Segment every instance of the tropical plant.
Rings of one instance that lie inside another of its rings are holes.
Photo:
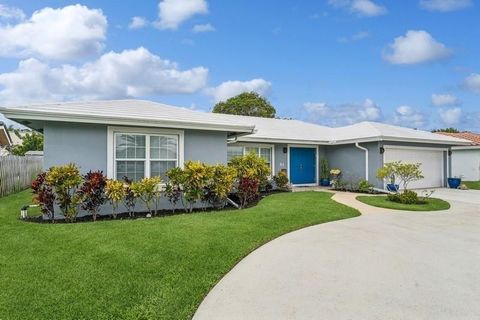
[[[233,158],[228,165],[235,169],[238,179],[237,194],[240,200],[240,206],[243,207],[250,202],[254,200],[254,198],[258,197],[261,185],[263,185],[268,182],[268,178],[270,174],[270,166],[267,165],[264,159],[252,153],[239,157]]]
[[[77,217],[80,205],[83,199],[82,195],[77,192],[78,188],[82,181],[82,177],[77,166],[72,163],[66,164],[68,165],[51,167],[48,171],[45,180],[53,189],[56,195],[56,201],[66,221],[73,222]]]
[[[106,201],[105,189],[106,185],[107,178],[104,176],[102,171],[90,171],[83,176],[84,182],[80,188],[78,192],[81,196],[83,200],[81,207],[84,210],[88,211],[92,216],[94,221],[96,221],[100,208]]]
[[[376,175],[379,180],[382,180],[390,184],[395,184],[397,171],[400,164],[399,160],[398,162],[393,162],[385,163],[383,167],[379,168]]]
[[[419,204],[425,202],[425,200],[420,201],[416,192],[409,190],[404,190],[404,192],[400,194],[396,193],[390,194],[387,195],[387,198],[391,201],[400,203],[405,204]]]
[[[223,101],[216,104],[213,109],[213,113],[219,113],[239,115],[261,117],[270,118],[274,118],[276,113],[275,108],[271,105],[269,101],[255,92],[244,92],[223,102]]]
[[[364,193],[368,193],[372,192],[373,185],[371,184],[366,180],[360,180],[358,183],[358,191]]]
[[[224,208],[228,196],[232,190],[235,182],[236,176],[236,171],[234,168],[219,164],[211,167],[212,172],[210,182],[209,180],[205,190],[204,197],[207,202],[215,206]]]
[[[106,195],[110,202],[112,206],[112,217],[116,219],[117,213],[117,211],[119,203],[124,199],[125,195],[125,189],[123,184],[121,181],[110,179],[112,180],[107,180],[105,189]]]
[[[184,204],[182,187],[184,183],[185,179],[185,175],[183,170],[179,167],[175,167],[167,171],[166,176],[167,174],[168,181],[165,187],[164,193],[166,197],[171,204],[173,213],[175,213],[176,207],[179,201],[181,201],[184,208],[185,208],[185,204]]]
[[[134,182],[129,186],[135,195],[137,197],[144,203],[148,211],[148,213],[152,213],[152,205],[156,198],[159,193],[159,186],[161,182],[160,177],[153,177],[149,178],[144,178],[138,182]],[[157,207],[155,213],[157,212]]]
[[[399,177],[405,191],[408,190],[408,185],[412,182],[420,180],[424,178],[424,177],[420,168],[422,163],[408,164],[401,163],[397,166],[395,174]]]
[[[288,188],[289,180],[286,173],[284,171],[280,171],[276,174],[278,175],[273,176],[273,180],[275,184],[276,188],[281,189],[279,190],[284,190]]]
[[[135,194],[132,190],[131,188],[132,180],[125,176],[123,180],[124,193],[125,195],[123,199],[123,204],[127,210],[129,215],[129,217],[134,217],[135,213],[135,209],[136,203],[137,198]]]
[[[184,166],[183,175],[183,196],[185,200],[185,208],[187,212],[192,212],[195,203],[204,199],[204,195],[207,186],[211,179],[213,175],[213,171],[212,167],[197,161],[187,161]]]
[[[321,173],[320,172],[321,179],[329,179],[330,177],[329,166],[328,161],[326,158],[322,158],[320,163]]]
[[[38,174],[36,178],[32,183],[31,187],[33,191],[34,195],[34,202],[40,206],[41,212],[52,220],[53,223],[54,219],[54,212],[55,194],[52,188],[46,181],[46,177],[47,173],[43,171],[43,173]]]

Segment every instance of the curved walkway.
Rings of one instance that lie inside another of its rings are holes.
[[[259,248],[244,259],[215,286],[202,303],[193,319],[233,319],[478,319],[480,315],[480,270],[480,197],[473,198],[443,190],[436,197],[448,198],[453,206],[450,210],[430,213],[380,211],[374,210],[360,217],[310,227],[282,236]],[[337,201],[354,201],[345,194],[336,194]]]

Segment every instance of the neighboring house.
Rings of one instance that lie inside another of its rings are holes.
[[[469,132],[450,133],[446,132],[437,132],[443,135],[468,140],[471,142],[471,146],[458,146],[452,148],[452,171],[451,173],[452,177],[462,177],[463,180],[468,181],[480,181],[480,134]]]
[[[176,166],[182,166],[185,160],[195,160],[211,163],[227,163],[229,158],[249,152],[255,152],[269,163],[274,174],[284,169],[294,185],[317,185],[319,181],[319,162],[322,157],[328,158],[330,166],[342,169],[344,179],[355,181],[365,179],[381,189],[384,183],[376,179],[376,171],[386,162],[401,160],[405,162],[420,162],[425,177],[422,181],[413,183],[411,187],[442,187],[446,185],[446,177],[450,175],[449,154],[452,146],[469,145],[469,141],[423,131],[372,122],[364,122],[345,127],[333,128],[292,120],[273,119],[206,113],[141,100],[115,100],[107,101],[75,102],[0,108],[1,112],[7,117],[44,134],[44,168],[75,161],[83,171],[102,170],[111,178],[121,178],[126,175],[134,179],[157,175],[164,177],[167,170]]]
[[[4,156],[9,154],[8,148],[13,145],[12,139],[8,130],[2,122],[0,122],[0,156]]]

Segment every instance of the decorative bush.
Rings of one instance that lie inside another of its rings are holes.
[[[240,200],[240,206],[243,207],[258,197],[261,185],[266,185],[270,173],[270,168],[263,159],[252,153],[250,154],[232,159],[229,164],[236,171],[238,179],[237,194]]]
[[[79,189],[78,193],[83,200],[81,207],[84,210],[88,211],[92,216],[95,222],[101,206],[105,203],[107,199],[105,193],[106,182],[107,180],[102,171],[90,171],[85,175],[83,177],[84,181],[83,185]]]
[[[396,193],[390,194],[387,196],[390,201],[396,202],[404,204],[418,204],[423,203],[426,201],[421,201],[418,197],[417,193],[413,191],[409,190],[405,190],[402,194]]]
[[[165,196],[171,204],[173,209],[172,209],[174,214],[177,205],[180,200],[184,204],[183,200],[183,196],[182,187],[184,183],[185,179],[184,172],[181,168],[177,167],[171,169],[166,173],[168,181],[165,187],[164,194]]]
[[[390,184],[395,184],[396,180],[396,176],[397,168],[400,163],[401,162],[392,162],[388,163],[385,163],[383,167],[378,169],[377,172],[377,177],[378,179]]]
[[[206,198],[204,196],[209,183],[213,176],[213,169],[212,167],[200,162],[191,161],[187,161],[184,166],[183,175],[183,184],[182,188],[183,192],[183,197],[185,201],[185,210],[192,213],[194,204],[198,201],[201,201]]]
[[[236,179],[236,170],[231,167],[219,164],[211,167],[211,178],[207,185],[205,189],[204,197],[204,201],[216,207],[224,208],[226,201],[228,196],[232,190]]]
[[[117,180],[107,180],[105,189],[106,195],[110,202],[112,206],[112,218],[116,218],[117,214],[118,204],[124,199],[125,195],[125,190],[124,186],[122,182]]]
[[[77,166],[72,163],[62,166],[56,166],[49,169],[45,179],[46,183],[52,187],[56,195],[56,201],[65,218],[66,221],[73,222],[77,217],[80,205],[83,199],[81,194],[77,192],[79,186],[82,182],[82,177]]]
[[[149,213],[152,213],[152,207],[153,201],[155,204],[155,210],[154,214],[156,214],[158,210],[158,203],[157,199],[160,195],[161,190],[159,184],[160,186],[161,181],[160,177],[153,177],[149,178],[144,178],[138,182],[134,182],[129,186],[133,192],[135,196],[142,200],[146,207]]]
[[[278,175],[273,176],[273,180],[275,184],[276,188],[281,189],[279,190],[284,190],[288,189],[289,180],[286,173],[284,171],[280,171],[276,174]]]
[[[42,213],[50,218],[50,219],[54,220],[54,210],[55,196],[54,192],[52,188],[46,181],[46,174],[48,173],[44,172],[37,175],[36,179],[32,183],[31,188],[33,189],[34,197],[34,202],[39,204]]]
[[[370,193],[372,191],[373,185],[371,184],[366,180],[361,180],[358,184],[358,191],[364,193]]]
[[[326,158],[322,158],[320,164],[320,178],[323,179],[329,179],[330,177],[329,166],[328,161]]]
[[[125,193],[123,200],[123,204],[127,210],[130,217],[134,217],[135,213],[135,209],[137,197],[131,188],[132,180],[125,176],[123,179],[124,195]]]
[[[395,162],[387,163],[383,167],[377,170],[377,178],[391,184],[395,184],[397,177],[400,181],[399,183],[403,185],[403,190],[408,190],[408,185],[412,182],[420,180],[424,178],[424,177],[420,168],[421,164],[420,163],[410,164],[405,164],[400,161]]]

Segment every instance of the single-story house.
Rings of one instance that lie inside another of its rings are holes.
[[[372,122],[363,122],[344,127],[332,128],[294,120],[273,119],[206,113],[143,100],[113,100],[106,101],[71,102],[15,107],[1,107],[0,111],[7,117],[44,133],[44,168],[71,162],[78,164],[83,171],[102,170],[111,178],[121,178],[126,175],[134,179],[156,175],[163,176],[168,169],[182,165],[185,160],[196,160],[208,163],[226,163],[231,157],[254,151],[269,163],[273,173],[283,170],[287,173],[292,184],[300,186],[318,185],[320,160],[325,157],[331,166],[342,169],[344,179],[357,180],[365,179],[380,189],[384,184],[376,178],[376,172],[384,163],[399,160],[406,162],[421,162],[425,179],[411,185],[416,188],[443,187],[451,173],[451,147],[469,145],[470,141],[418,130]]]
[[[438,132],[441,134],[470,141],[472,145],[466,146],[456,146],[452,147],[452,154],[451,158],[452,164],[452,177],[460,177],[466,181],[480,181],[480,134],[469,132],[450,133],[448,132]]]

